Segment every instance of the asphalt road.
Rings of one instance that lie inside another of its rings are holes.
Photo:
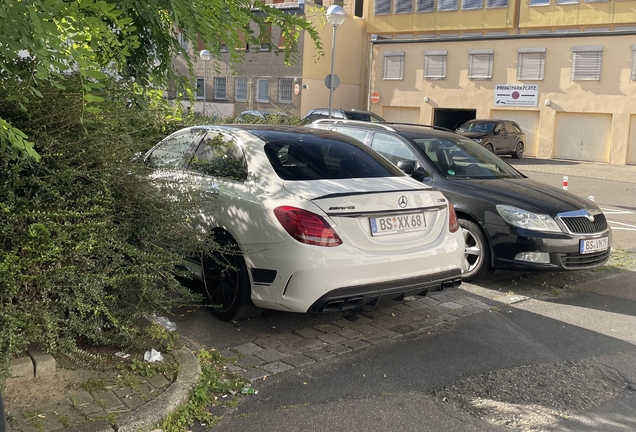
[[[350,313],[303,315],[267,311],[259,318],[236,323],[219,323],[206,308],[181,310],[172,318],[193,349],[216,348],[224,354],[238,356],[234,360],[258,390],[258,394],[244,397],[237,408],[223,410],[224,420],[213,430],[224,431],[485,431],[506,430],[593,431],[636,431],[636,269],[533,274],[498,272],[480,283],[464,284],[457,290]],[[636,183],[569,176],[569,192],[594,199],[606,212],[614,231],[614,247],[636,251]],[[559,187],[562,175],[525,171],[528,176]],[[205,428],[193,425],[194,432]]]

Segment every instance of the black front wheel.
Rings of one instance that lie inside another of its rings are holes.
[[[465,280],[477,279],[489,273],[491,269],[490,262],[490,249],[486,238],[479,225],[469,220],[463,219],[459,219],[458,221],[463,233],[465,241],[464,268],[465,271],[461,277]]]
[[[212,312],[218,318],[225,321],[238,320],[257,316],[263,311],[252,303],[250,282],[244,258],[238,244],[228,235],[215,235],[210,249],[203,254],[203,281],[205,290],[212,305]]]
[[[515,148],[515,152],[512,155],[513,158],[517,159],[521,159],[523,155],[524,149],[524,145],[522,142],[518,142]]]
[[[489,151],[493,153],[494,153],[494,149],[492,145],[493,144],[487,143],[489,144],[485,144],[484,147]]]

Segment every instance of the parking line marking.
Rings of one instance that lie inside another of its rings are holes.
[[[619,230],[636,231],[636,225],[614,221],[607,221],[611,224],[623,225],[626,227],[622,227],[612,226],[611,228],[614,230]]]
[[[634,212],[632,211],[616,209],[606,208],[601,208],[605,214],[610,214],[614,215],[621,214],[634,214]]]

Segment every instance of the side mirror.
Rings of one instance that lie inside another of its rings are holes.
[[[397,162],[397,167],[404,172],[409,175],[413,174],[415,171],[416,165],[416,161],[410,160],[401,160]]]
[[[493,135],[499,135],[500,133],[500,129],[496,129],[493,131]]]
[[[397,167],[405,173],[420,181],[427,177],[430,177],[430,173],[426,170],[420,166],[421,167],[416,167],[417,164],[416,161],[410,160],[402,160],[397,163]]]

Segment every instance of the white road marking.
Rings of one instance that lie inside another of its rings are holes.
[[[623,214],[634,214],[634,212],[630,211],[617,209],[605,208],[601,208],[605,214],[610,214],[614,215]]]
[[[636,231],[636,225],[625,223],[614,221],[607,221],[611,224],[613,224],[622,225],[626,227],[622,227],[612,226],[611,228],[614,230],[619,230]]]

